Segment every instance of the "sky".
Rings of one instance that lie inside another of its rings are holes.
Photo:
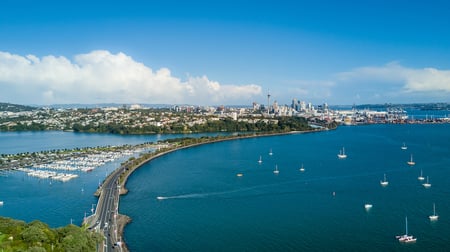
[[[267,93],[271,94],[271,103],[290,104],[293,99],[319,104],[341,105],[364,104],[450,102],[450,2],[437,0],[419,1],[392,0],[342,1],[283,1],[243,1],[228,0],[206,1],[143,1],[129,0],[67,1],[1,0],[0,8],[0,102],[31,105],[111,103],[221,105],[250,105],[254,102],[267,105]]]

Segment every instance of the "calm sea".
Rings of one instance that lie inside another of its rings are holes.
[[[80,225],[85,215],[91,214],[91,210],[97,202],[97,198],[93,196],[98,186],[111,171],[119,166],[127,158],[124,158],[98,168],[88,173],[78,172],[79,177],[64,183],[45,179],[39,179],[27,176],[24,172],[10,172],[0,171],[0,201],[4,201],[4,205],[0,207],[0,216],[4,216],[23,220],[29,222],[36,219],[43,221],[54,227],[63,226],[72,223]],[[216,134],[197,134],[189,135],[177,134],[155,135],[136,135],[126,136],[106,134],[94,134],[51,131],[43,132],[0,132],[0,154],[11,154],[59,149],[69,149],[77,147],[90,147],[112,145],[136,144],[180,137],[197,137],[205,135],[218,135]]]
[[[343,127],[327,132],[267,137],[221,142],[178,151],[155,160],[139,169],[130,178],[127,184],[130,194],[121,197],[120,212],[131,217],[134,221],[125,227],[125,240],[132,251],[425,251],[450,251],[450,124],[430,125],[380,125]],[[99,168],[90,173],[80,173],[80,177],[65,183],[31,178],[20,172],[0,172],[0,200],[5,202],[0,208],[0,215],[28,221],[39,219],[55,227],[71,223],[80,224],[85,213],[89,214],[97,199],[92,196],[99,182],[122,161],[118,161]],[[139,143],[177,137],[181,135],[125,136],[60,132],[0,133],[0,153],[15,153],[77,147]],[[405,232],[405,219],[407,215],[409,233],[419,238],[415,244],[400,244],[394,237]],[[421,169],[432,185],[427,190],[418,179]],[[432,214],[433,202],[439,217],[438,221],[430,223],[428,216]],[[340,161],[336,156],[343,146],[349,158]],[[390,184],[385,187],[379,185],[385,173]],[[415,166],[409,167],[406,163],[413,154]],[[368,212],[363,206],[368,203],[374,205]],[[403,142],[408,146],[408,150],[400,150]],[[278,176],[272,173],[276,165],[279,170]],[[303,164],[305,172],[298,171]],[[166,198],[158,201],[157,196]],[[257,163],[261,155],[262,163]],[[273,155],[268,154],[272,148]]]
[[[131,217],[134,221],[125,227],[125,240],[132,251],[450,251],[450,124],[442,125],[379,125],[348,127],[341,127],[334,131],[318,133],[265,137],[216,143],[183,150],[162,157],[137,170],[128,181],[129,194],[121,198],[120,212]],[[409,233],[418,238],[416,244],[400,244],[394,237],[405,233],[405,219],[407,215]],[[421,169],[432,185],[427,190],[418,179]],[[431,223],[428,217],[433,213],[433,202],[440,220]],[[343,146],[348,159],[339,160],[336,155]],[[379,184],[385,173],[389,186],[383,187]],[[412,167],[407,165],[412,153],[416,165]],[[272,173],[276,165],[280,171],[278,175]],[[374,206],[367,211],[364,206],[369,203]],[[400,149],[403,143],[409,146],[407,150]],[[298,170],[304,164],[304,173]],[[257,163],[261,155],[262,163]]]

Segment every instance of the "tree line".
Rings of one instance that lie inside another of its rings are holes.
[[[38,252],[52,251],[56,252],[87,251],[96,251],[98,246],[103,240],[102,235],[97,233],[88,231],[83,227],[79,227],[72,224],[63,227],[55,228],[51,228],[46,224],[37,220],[27,223],[23,221],[4,217],[0,217],[0,247],[1,251],[15,251]]]
[[[191,133],[214,132],[273,132],[300,131],[309,130],[310,128],[306,119],[302,117],[279,117],[269,120],[260,120],[256,122],[235,121],[229,118],[225,118],[220,120],[209,120],[203,124],[197,124],[190,126],[183,123],[174,123],[160,127],[149,125],[141,127],[133,127],[123,124],[104,124],[100,125],[90,124],[86,125],[74,124],[72,129],[76,132],[110,133],[115,134],[153,134],[176,133]]]

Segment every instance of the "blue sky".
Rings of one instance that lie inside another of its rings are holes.
[[[35,1],[0,1],[0,101],[25,104],[84,103],[185,103],[206,105],[266,103],[267,91],[281,104],[288,104],[294,98],[314,103],[345,104],[433,102],[450,102],[450,3],[444,1],[221,1]]]

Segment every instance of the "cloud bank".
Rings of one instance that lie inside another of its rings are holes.
[[[423,102],[450,102],[450,70],[441,70],[434,68],[410,68],[403,66],[396,62],[392,62],[381,66],[371,66],[356,68],[349,71],[335,74],[329,80],[321,81],[296,81],[295,88],[291,88],[292,93],[300,95],[306,100],[309,98],[317,102],[328,102],[333,104],[372,103],[400,103]]]
[[[142,103],[155,104],[159,103],[172,104],[180,104],[184,103],[209,105],[222,104],[248,104],[256,97],[260,96],[262,91],[261,87],[255,84],[243,85],[223,85],[216,81],[209,80],[207,76],[193,77],[189,76],[183,80],[172,75],[169,69],[163,68],[155,71],[123,53],[112,54],[108,51],[100,50],[84,54],[76,55],[73,60],[60,56],[45,56],[41,58],[31,55],[22,56],[0,51],[0,97],[2,101],[27,104],[86,103]]]
[[[365,67],[357,68],[351,71],[338,74],[338,80],[343,82],[348,81],[357,81],[364,82],[368,80],[375,81],[382,83],[391,83],[401,85],[402,91],[407,92],[450,92],[450,70],[440,70],[433,68],[413,69],[404,67],[395,62],[392,62],[380,67]]]

